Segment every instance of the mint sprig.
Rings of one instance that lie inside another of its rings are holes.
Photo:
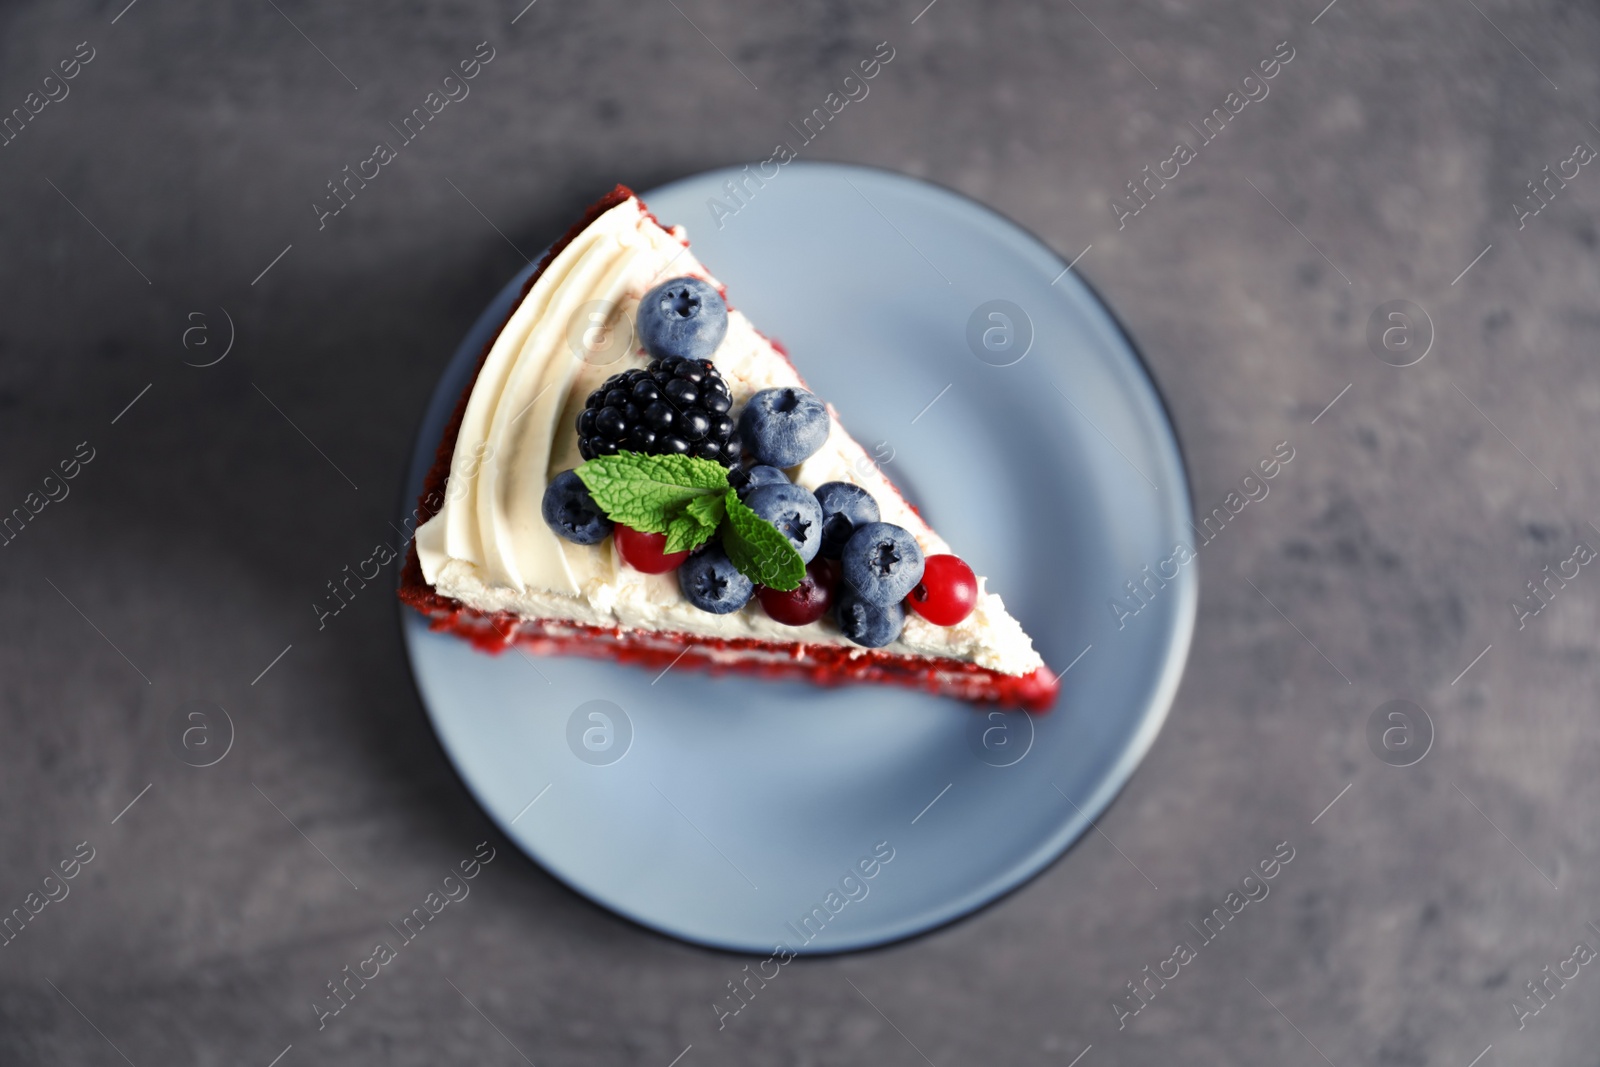
[[[723,546],[737,569],[753,581],[784,592],[796,588],[804,577],[805,565],[789,539],[739,500],[722,465],[695,457],[622,452],[589,460],[575,471],[607,518],[637,530],[666,535],[665,551],[671,553],[695,549],[721,530]]]
[[[669,533],[673,519],[680,517],[691,502],[704,497],[721,497],[728,487],[726,472],[720,465],[706,460],[682,455],[650,456],[628,452],[592,459],[575,470],[599,506],[611,520],[644,532]],[[694,544],[701,543],[710,536],[709,532]]]

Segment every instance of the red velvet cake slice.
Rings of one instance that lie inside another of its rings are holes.
[[[620,185],[546,254],[479,366],[441,440],[417,513],[423,517],[402,575],[400,598],[446,629],[491,652],[517,644],[531,651],[611,658],[659,669],[668,665],[812,680],[820,684],[893,683],[980,703],[1045,711],[1059,687],[1019,623],[905,500],[821,400],[811,394],[781,348],[758,333],[694,256],[681,228],[664,229],[631,192]]]

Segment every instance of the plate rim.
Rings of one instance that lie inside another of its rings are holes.
[[[1009,898],[1069,855],[1127,787],[1167,721],[1186,671],[1198,612],[1200,568],[1196,559],[1176,589],[1172,636],[1166,643],[1159,681],[1140,710],[1140,723],[1101,778],[1093,795],[1021,859],[957,899],[949,915],[930,923],[915,921],[890,924],[890,932],[854,938],[830,947],[790,949],[798,956],[821,958],[887,949],[967,921]],[[682,931],[626,911],[591,894],[548,863],[512,833],[486,801],[444,741],[435,710],[423,693],[412,637],[431,632],[419,614],[396,598],[394,619],[408,668],[407,678],[426,717],[433,740],[457,780],[510,847],[556,883],[588,904],[651,934],[712,951],[748,957],[767,951]],[[417,417],[398,493],[398,516],[408,517],[415,508],[415,490],[427,472],[426,459],[438,445],[421,440],[445,377],[464,354],[464,346],[500,303],[533,272],[549,250],[547,245],[527,266],[515,272],[480,311],[442,367]],[[1097,288],[1073,267],[1072,280],[1107,318],[1150,391],[1174,453],[1180,485],[1167,491],[1181,498],[1181,512],[1193,519],[1193,500],[1188,456],[1167,398],[1132,332]],[[1030,228],[993,207],[943,183],[876,165],[819,159],[796,160],[785,166],[815,173],[854,172],[913,184],[952,198],[1008,227],[1066,269],[1069,263]],[[680,187],[742,173],[742,168],[729,165],[685,175],[636,194],[645,204]]]

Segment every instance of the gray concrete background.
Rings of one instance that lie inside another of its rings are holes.
[[[0,109],[16,108],[84,40],[95,57],[0,156],[0,510],[19,506],[83,440],[95,457],[0,555],[0,910],[17,907],[82,840],[95,857],[0,955],[0,1063],[258,1064],[361,1063],[646,1064],[803,1063],[1063,1064],[1154,1063],[1451,1065],[1595,1062],[1600,981],[1586,966],[1519,1030],[1514,997],[1596,935],[1594,651],[1600,578],[1582,570],[1520,631],[1511,600],[1596,531],[1596,170],[1586,166],[1520,231],[1512,203],[1595,129],[1600,15],[1585,5],[1505,0],[1067,3],[804,3],[757,9],[712,1],[577,3],[464,0],[379,5],[119,0],[0,7]],[[1281,440],[1297,458],[1205,555],[1195,652],[1165,733],[1096,834],[1022,891],[969,921],[885,951],[792,965],[721,1033],[708,1006],[747,961],[649,935],[576,897],[508,848],[467,796],[437,749],[407,677],[390,596],[374,587],[319,633],[307,603],[386,535],[415,421],[450,348],[507,276],[615,180],[640,188],[717,165],[754,161],[884,39],[897,59],[814,147],[813,157],[867,162],[938,180],[997,207],[1079,262],[1143,347],[1185,442],[1198,507],[1210,510]],[[472,891],[320,1034],[308,1003],[388,918],[409,908],[485,838],[500,850]],[[1272,888],[1119,1032],[1112,1000],[1282,840],[1297,851]],[[484,39],[497,51],[490,67],[323,232],[308,205]],[[1195,161],[1120,231],[1109,201],[1287,39],[1296,57]],[[1365,337],[1372,310],[1395,298],[1422,304],[1437,334],[1426,360],[1402,371],[1374,359]],[[190,699],[226,705],[238,729],[232,752],[208,770],[184,766],[168,748],[173,712]],[[1419,765],[1388,767],[1368,749],[1368,717],[1396,697],[1427,707],[1438,737]],[[238,329],[229,358],[202,370],[223,342],[222,307]]]

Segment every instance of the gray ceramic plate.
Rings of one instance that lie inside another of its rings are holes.
[[[1143,364],[1106,308],[1053,251],[1003,217],[957,194],[904,176],[845,165],[792,163],[738,204],[723,189],[734,171],[700,174],[643,195],[664,223],[686,225],[699,255],[762,331],[783,341],[802,373],[941,533],[1003,597],[1062,680],[1060,703],[1048,716],[984,713],[953,701],[882,687],[834,689],[630,667],[585,659],[482,654],[404,612],[404,633],[418,687],[444,748],[472,793],[505,833],[548,871],[583,895],[649,928],[705,945],[768,955],[780,942],[801,953],[852,950],[905,938],[968,914],[1016,887],[1057,858],[1108,805],[1154,739],[1177,688],[1192,631],[1198,586],[1191,563],[1120,627],[1108,601],[1188,538],[1188,487],[1176,439]],[[414,502],[443,426],[484,344],[507,313],[520,277],[482,315],[446,370],[425,417],[412,459],[408,499]]]

